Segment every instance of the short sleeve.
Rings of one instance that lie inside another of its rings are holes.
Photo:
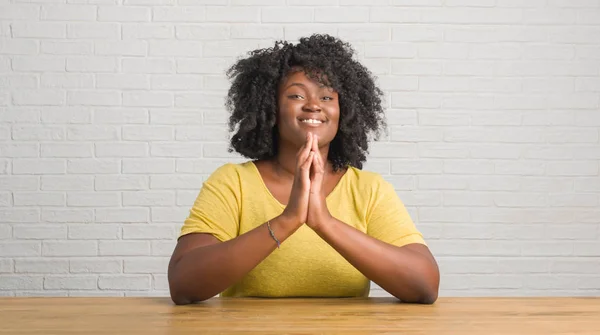
[[[380,177],[376,187],[374,189],[373,200],[369,209],[367,220],[367,233],[368,235],[392,245],[401,246],[412,243],[426,244],[421,233],[417,229],[403,203],[396,193],[392,185],[382,177]]]
[[[234,164],[230,163],[220,167],[212,173],[204,183],[185,221],[180,233],[179,237],[192,233],[207,233],[211,234],[221,241],[226,241],[235,238],[239,232],[240,188],[239,175],[235,168]]]

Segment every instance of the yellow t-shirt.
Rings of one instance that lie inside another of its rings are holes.
[[[368,297],[371,282],[310,228],[303,225],[240,281],[222,292],[220,296],[285,297]],[[216,169],[204,183],[181,230],[180,236],[192,233],[210,233],[221,241],[230,240],[259,226],[282,213],[285,207],[268,190],[255,164],[249,161],[240,164],[228,163]],[[350,167],[326,199],[329,211],[335,218],[377,239],[399,246],[411,243],[425,243],[391,184],[378,174]]]

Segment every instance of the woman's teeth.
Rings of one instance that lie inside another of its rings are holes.
[[[303,120],[300,122],[309,123],[323,123],[323,122],[319,120],[309,119],[305,119],[307,120]]]

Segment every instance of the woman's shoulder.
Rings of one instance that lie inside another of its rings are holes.
[[[380,185],[387,183],[384,177],[380,174],[376,172],[367,170],[363,170],[352,166],[349,166],[346,173],[353,183],[364,188],[369,188],[369,189],[382,187]]]
[[[253,173],[254,166],[252,161],[245,161],[243,162],[228,162],[220,165],[211,173],[207,179],[207,181],[226,181],[230,183],[233,182],[239,182],[242,178],[246,178]]]

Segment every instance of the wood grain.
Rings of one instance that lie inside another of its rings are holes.
[[[240,332],[263,334],[312,334],[316,333],[363,334],[383,333],[394,334],[600,334],[600,298],[441,298],[433,305],[402,304],[391,298],[297,299],[215,298],[195,305],[174,306],[169,298],[20,298],[0,298],[0,334],[224,334]]]

